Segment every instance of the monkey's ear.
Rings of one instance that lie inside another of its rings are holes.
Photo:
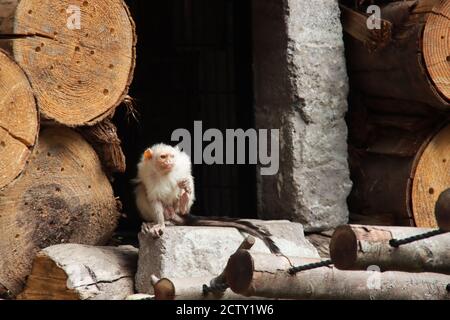
[[[153,157],[153,151],[151,149],[147,149],[144,153],[144,158],[147,160],[151,160]]]

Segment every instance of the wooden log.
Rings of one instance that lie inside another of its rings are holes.
[[[448,63],[450,28],[450,6],[447,0],[416,0],[412,1],[397,1],[386,4],[375,1],[381,8],[381,17],[393,24],[393,30],[392,39],[387,46],[374,52],[370,52],[360,41],[346,36],[346,49],[350,81],[353,88],[357,88],[367,95],[377,97],[404,100],[423,103],[424,107],[448,111],[450,107],[450,69]]]
[[[124,173],[126,169],[126,159],[121,147],[121,141],[118,136],[116,127],[110,118],[106,118],[106,119],[93,126],[82,127],[78,130],[96,151],[100,158],[105,171],[110,177],[114,173]]]
[[[430,228],[437,228],[434,209],[439,194],[450,186],[450,164],[447,153],[450,147],[450,125],[438,119],[426,119],[422,117],[399,115],[385,115],[375,114],[367,110],[357,100],[349,114],[349,160],[351,172],[351,178],[354,184],[349,199],[349,208],[352,213],[351,220],[364,224],[372,224],[425,227]]]
[[[375,299],[389,300],[418,299],[450,299],[450,294],[446,288],[450,281],[449,275],[427,273],[415,274],[400,272],[344,271],[331,267],[323,267],[311,270],[300,272],[295,275],[291,275],[286,271],[294,264],[307,264],[305,260],[301,258],[277,256],[257,253],[242,250],[230,257],[226,275],[231,289],[236,293],[248,296],[257,296],[269,298],[292,299]]]
[[[384,47],[388,45],[391,40],[392,32],[392,23],[384,19],[380,19],[377,21],[380,25],[380,29],[371,29],[367,28],[367,21],[370,15],[361,13],[346,6],[340,4],[342,26],[343,26],[344,31],[351,35],[355,39],[359,41],[371,52]]]
[[[219,296],[227,290],[228,288],[225,272],[226,267],[225,267],[222,273],[216,277],[211,280],[208,284],[207,289],[213,293]],[[250,235],[248,235],[242,242],[238,248],[237,248],[236,252],[243,249],[245,250],[249,250],[254,246],[255,242],[256,241],[254,237]]]
[[[0,50],[0,190],[17,178],[23,171],[36,143],[39,128],[38,113],[34,95],[31,87],[25,74],[21,69],[7,54]]]
[[[125,98],[132,80],[135,63],[135,47],[136,39],[134,25],[127,7],[122,0],[95,0],[90,1],[72,0],[0,0],[0,33],[4,39],[0,45],[11,53],[14,58],[25,71],[35,91],[40,110],[45,117],[69,126],[92,125],[112,114],[114,110]],[[80,26],[76,24],[78,16],[80,20]]]
[[[248,300],[249,298],[232,292],[230,289],[222,292],[209,292],[204,295],[203,286],[204,284],[208,284],[210,279],[205,277],[201,278],[176,278],[166,279],[168,278],[159,279],[153,275],[153,279],[152,283],[156,300]]]
[[[116,203],[110,183],[102,170],[100,162],[94,150],[80,135],[69,129],[55,127],[42,130],[39,143],[26,169],[21,177],[0,191],[0,262],[0,285],[7,289],[14,296],[22,290],[25,278],[31,270],[32,262],[37,252],[49,246],[62,243],[77,243],[91,245],[103,245],[109,240],[117,224],[119,216],[116,207]]]
[[[137,266],[138,249],[129,246],[113,247],[97,247],[73,244],[66,244],[49,247],[39,252],[34,261],[31,273],[26,282],[25,290],[18,296],[18,300],[123,300],[134,293],[134,276]]]
[[[450,124],[438,132],[428,144],[421,155],[417,160],[415,167],[415,172],[412,184],[412,210],[414,217],[417,226],[434,228],[438,227],[435,214],[435,207],[439,196],[442,192],[450,187]]]
[[[441,234],[425,239],[400,246],[396,248],[390,245],[389,241],[392,239],[402,239],[427,233],[434,229],[400,227],[365,226],[359,225],[345,225],[337,228],[334,233],[330,245],[330,253],[332,261],[337,268],[345,270],[366,270],[369,266],[376,265],[383,271],[389,270],[413,272],[429,272],[450,274],[450,233]]]

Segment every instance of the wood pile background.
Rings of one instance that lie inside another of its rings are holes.
[[[135,27],[127,7],[122,0],[0,0],[0,168],[0,298],[41,299],[124,299],[133,294],[138,250],[128,247],[103,247],[110,239],[119,219],[119,206],[111,186],[112,173],[125,171],[125,159],[112,117],[117,107],[126,100],[135,65]],[[157,299],[205,299],[214,297],[229,298],[261,297],[272,299],[450,299],[450,262],[448,254],[450,243],[450,64],[450,0],[368,1],[341,0],[341,7],[349,73],[352,89],[348,118],[350,163],[354,187],[349,199],[352,225],[341,226],[333,233],[329,250],[332,261],[325,261],[254,253],[241,246],[231,257],[222,274],[214,279],[227,288],[205,294],[203,285],[211,279],[153,279]],[[368,30],[366,9],[371,3],[381,6],[381,29]],[[67,28],[67,7],[78,4],[83,18],[80,30]],[[373,272],[366,269],[374,265],[380,267],[378,288],[372,287]],[[391,242],[411,237],[417,240],[395,247]],[[293,274],[290,268],[311,264],[316,266]],[[431,232],[433,237],[420,238]]]
[[[136,54],[135,50],[136,40],[135,27],[126,4],[121,0],[70,1],[66,0],[0,0],[0,257],[0,297],[14,297],[23,290],[26,278],[30,273],[34,257],[41,249],[61,243],[76,243],[90,245],[105,245],[110,239],[119,219],[118,205],[110,183],[111,173],[125,171],[125,161],[115,127],[111,120],[115,110],[126,98],[133,76]],[[68,28],[69,5],[79,5],[81,17],[81,29]]]
[[[450,19],[450,0],[378,1],[352,1],[342,0],[341,4],[348,69],[351,86],[350,109],[348,116],[349,134],[349,159],[354,187],[349,199],[351,222],[365,224],[427,227],[435,228],[434,207],[439,194],[450,186]],[[375,4],[381,8],[381,29],[368,30],[366,22],[370,14],[366,14],[367,6]]]

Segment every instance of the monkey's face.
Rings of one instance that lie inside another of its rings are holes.
[[[167,174],[173,169],[175,163],[174,154],[173,154],[169,152],[167,152],[159,154],[156,160],[157,161],[157,165],[161,171],[162,173]]]

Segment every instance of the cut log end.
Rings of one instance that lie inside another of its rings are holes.
[[[0,51],[0,164],[0,189],[6,186],[22,173],[37,139],[38,127],[38,117],[37,108],[33,92],[25,74],[17,64],[10,58],[4,52]]]
[[[449,232],[450,232],[450,189],[448,189],[443,192],[440,195],[437,202],[436,203],[435,211],[435,215],[437,222],[439,228],[444,231]]]
[[[337,228],[333,234],[330,244],[330,255],[334,265],[339,269],[344,270],[350,270],[353,266],[357,258],[357,238],[352,228],[348,225],[344,225]]]
[[[34,261],[32,271],[27,280],[26,288],[17,298],[20,300],[78,300],[80,299],[78,295],[74,290],[67,288],[68,277],[64,270],[60,267],[46,255],[42,253],[39,253]]]
[[[158,300],[175,300],[176,294],[176,290],[175,286],[171,280],[164,278],[157,282],[153,285],[154,289],[155,299]]]
[[[247,294],[253,278],[254,266],[253,259],[249,251],[245,250],[239,250],[231,256],[227,264],[225,271],[225,276],[227,280],[227,283],[233,292],[240,294],[246,295]]]
[[[450,146],[450,125],[447,125],[434,136],[424,149],[417,161],[412,186],[412,206],[415,224],[417,227],[428,228],[438,228],[435,215],[435,206],[438,198],[442,191],[450,187],[450,159],[448,153]]]
[[[12,51],[15,59],[26,72],[32,84],[43,116],[69,126],[92,125],[110,115],[126,96],[135,67],[135,46],[136,42],[135,29],[129,10],[122,0],[98,1],[89,1],[79,2],[79,7],[69,0],[21,0],[14,13],[14,30],[0,30],[2,32],[29,36],[13,40]]]
[[[450,100],[450,83],[448,80],[450,76],[450,3],[447,1],[441,1],[433,10],[426,22],[423,38],[423,50],[426,67],[429,75],[432,81],[441,95],[449,102]]]

